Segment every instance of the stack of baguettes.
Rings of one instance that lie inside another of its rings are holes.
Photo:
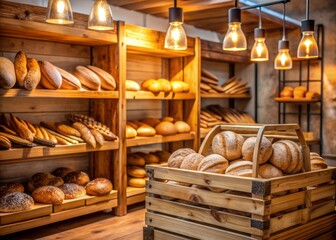
[[[201,110],[200,120],[200,124],[201,128],[211,128],[215,126],[220,124],[233,123],[255,123],[255,122],[251,116],[244,112],[242,112],[232,108],[225,108],[218,105],[211,105],[206,108]]]
[[[233,77],[225,81],[224,84],[220,85],[219,83],[220,79],[208,71],[202,68],[201,73],[201,82],[200,86],[202,95],[203,94],[221,93],[230,94],[240,94],[249,92],[250,87],[247,87],[247,82],[244,82],[239,79],[235,77]]]

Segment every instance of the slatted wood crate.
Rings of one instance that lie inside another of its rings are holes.
[[[255,133],[257,138],[253,161],[253,175],[257,177],[258,169],[257,159],[261,138],[264,134],[271,138],[270,131],[295,131],[299,139],[304,157],[304,169],[298,174],[268,179],[242,177],[201,172],[158,166],[148,166],[147,171],[149,178],[146,188],[148,194],[146,198],[146,223],[148,227],[144,232],[145,239],[170,239],[188,239],[263,239],[274,238],[294,227],[303,226],[307,223],[312,228],[311,221],[324,217],[330,214],[335,216],[335,184],[336,168],[331,167],[316,171],[310,171],[309,150],[298,125],[293,124],[285,125],[257,125],[253,126],[225,125],[215,127],[207,136],[201,147],[199,152],[203,154],[207,152],[213,138],[219,131],[230,130],[239,133]],[[211,192],[207,188],[191,187],[168,184],[161,180],[169,180],[186,183],[196,186],[213,187],[229,190],[221,193]],[[335,219],[326,222],[331,229],[336,227]],[[286,196],[276,196],[276,192],[289,191]],[[274,135],[276,139],[286,138],[279,132]],[[160,232],[154,237],[153,232]]]

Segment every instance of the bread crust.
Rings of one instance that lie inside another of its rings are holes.
[[[44,88],[51,89],[53,90],[60,89],[62,85],[62,77],[60,73],[54,65],[47,61],[39,61],[39,63],[41,70],[42,73],[41,84]]]
[[[27,61],[27,67],[28,71],[26,76],[24,79],[24,88],[28,90],[32,90],[35,89],[40,82],[41,80],[41,72],[40,67],[36,59],[32,58],[28,58]]]
[[[180,168],[181,165],[185,157],[190,154],[196,152],[192,149],[188,148],[182,148],[177,150],[172,153],[167,162],[168,167],[176,168]]]
[[[85,186],[90,180],[89,176],[84,172],[80,171],[75,171],[67,174],[64,178],[64,182],[67,183],[73,183],[77,184],[81,186]]]
[[[242,154],[242,148],[244,141],[244,137],[239,134],[237,134],[231,131],[224,131],[215,135],[212,141],[212,149],[214,153],[219,154],[226,158],[229,161],[241,158]]]
[[[34,201],[32,197],[31,197],[27,194],[20,192],[14,192],[6,195],[0,198],[0,212],[6,213],[13,212],[22,211],[30,209],[34,206]]]
[[[16,79],[19,86],[19,87],[23,88],[24,86],[24,80],[26,76],[28,71],[27,68],[27,58],[24,52],[23,51],[19,51],[16,55],[14,59],[14,63],[15,69]]]
[[[88,183],[85,188],[88,195],[98,196],[102,196],[107,194],[111,192],[113,188],[111,181],[105,178],[96,178]]]
[[[76,184],[74,183],[66,183],[59,187],[63,192],[65,197],[64,199],[75,199],[83,196],[86,195],[86,191],[84,187]]]
[[[0,87],[5,89],[9,89],[13,87],[15,85],[16,81],[16,77],[14,63],[13,65],[12,61],[7,58],[3,57],[0,57]]]
[[[58,205],[62,204],[62,203],[65,198],[65,196],[62,190],[57,187],[53,186],[43,186],[38,188],[33,191],[32,196],[36,202],[44,203],[49,204]]]

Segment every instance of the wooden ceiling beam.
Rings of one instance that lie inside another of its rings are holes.
[[[145,0],[107,0],[108,3],[114,6],[122,6],[124,5],[133,3],[140,2],[144,1]]]

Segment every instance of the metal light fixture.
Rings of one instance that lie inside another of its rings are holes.
[[[266,32],[264,28],[262,28],[261,12],[261,8],[259,8],[259,28],[255,28],[254,30],[254,34],[255,42],[251,51],[251,61],[268,61],[269,58],[268,49],[265,43],[265,32]]]
[[[278,53],[275,59],[274,64],[274,68],[280,70],[287,70],[292,68],[292,59],[289,53],[289,42],[287,39],[286,41],[285,26],[286,6],[284,2],[283,22],[283,33],[282,40],[279,40]]]
[[[228,14],[229,15],[228,20],[228,29],[223,42],[223,50],[232,51],[242,51],[247,49],[247,42],[244,34],[241,28],[241,11],[237,6],[237,0],[235,2],[235,6],[234,8],[230,8]]]
[[[56,24],[72,24],[74,23],[73,19],[73,15],[71,5],[69,1],[70,0],[49,0],[48,5],[46,22]]]
[[[174,0],[174,6],[173,8],[169,8],[169,24],[170,24],[166,34],[164,47],[168,49],[179,50],[183,50],[187,49],[187,39],[185,31],[183,27],[183,9],[177,7],[177,0]]]
[[[106,0],[96,0],[91,10],[88,23],[88,27],[89,29],[98,30],[113,30],[114,28],[112,13],[110,7],[107,2]]]
[[[317,58],[318,56],[318,47],[316,41],[314,37],[314,20],[309,20],[309,0],[306,0],[306,20],[301,21],[301,24],[302,38],[299,44],[297,51],[297,57],[300,58]]]

